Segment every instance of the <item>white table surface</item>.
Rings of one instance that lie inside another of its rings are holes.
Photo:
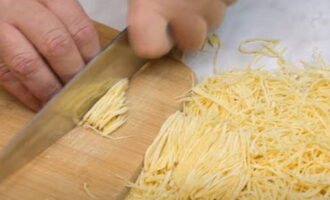
[[[222,48],[219,57],[219,68],[224,69],[241,67],[245,65],[251,57],[237,53],[238,46],[242,40],[252,38],[273,38],[282,40],[281,45],[288,47],[287,56],[292,62],[298,62],[301,60],[311,60],[314,51],[322,52],[325,58],[330,58],[330,0],[241,0],[229,9],[223,25],[215,31],[220,35],[222,42]],[[89,15],[94,19],[119,30],[123,29],[126,25],[127,0],[79,0]],[[197,74],[199,78],[205,77],[213,74],[213,53],[194,52],[187,56],[186,62]],[[265,61],[271,65],[274,63],[271,58]]]

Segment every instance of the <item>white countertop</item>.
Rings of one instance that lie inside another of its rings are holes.
[[[307,60],[311,60],[313,52],[322,52],[325,58],[330,58],[330,0],[241,0],[228,10],[227,15],[223,24],[220,28],[215,31],[220,35],[222,42],[222,48],[219,57],[219,67],[223,69],[227,68],[244,66],[251,57],[239,54],[237,50],[238,46],[242,40],[252,38],[273,38],[282,40],[281,45],[288,47],[286,55],[292,62],[298,62],[302,59]],[[127,0],[79,0],[89,15],[94,19],[117,29],[122,30],[126,25]],[[186,62],[197,74],[199,78],[213,74],[213,53],[194,52],[187,56]],[[272,59],[268,59],[269,63],[272,64]]]

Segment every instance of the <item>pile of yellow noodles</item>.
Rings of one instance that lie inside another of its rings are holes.
[[[151,199],[163,200],[218,199],[258,199],[262,200],[275,199],[330,199],[330,69],[323,61],[300,68],[286,62],[282,55],[283,51],[278,51],[274,48],[279,41],[254,39],[245,41],[240,48],[240,52],[255,54],[259,56],[258,60],[265,56],[270,56],[278,59],[279,68],[272,71],[267,71],[257,67],[248,67],[243,70],[234,70],[222,72],[216,76],[206,79],[191,90],[183,100],[183,110],[175,113],[163,124],[158,136],[146,152],[143,169],[136,183],[130,183],[131,190],[126,199],[146,200]],[[251,42],[260,42],[258,49],[248,50],[247,45]]]

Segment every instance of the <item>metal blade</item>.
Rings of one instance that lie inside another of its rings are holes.
[[[76,126],[77,122],[105,92],[116,80],[132,76],[137,71],[146,63],[146,60],[140,58],[134,54],[128,43],[127,36],[127,31],[125,30],[118,36],[98,55],[67,84],[64,89],[55,96],[19,133],[13,137],[0,153],[0,181],[7,177],[27,163]]]

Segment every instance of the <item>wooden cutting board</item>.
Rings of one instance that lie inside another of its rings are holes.
[[[120,140],[105,139],[89,130],[78,127],[66,135],[27,165],[0,184],[0,200],[83,200],[94,199],[85,192],[83,185],[87,184],[91,193],[99,200],[123,199],[127,192],[123,179],[128,180],[134,180],[140,171],[145,150],[150,145],[157,134],[161,125],[168,116],[180,108],[180,104],[176,97],[180,96],[192,86],[193,78],[191,70],[181,63],[168,58],[164,58],[149,63],[147,68],[132,77],[130,88],[128,92],[129,115],[128,122],[112,136],[129,136],[128,138]],[[34,113],[25,108],[11,96],[0,90],[0,148],[27,122],[33,117]],[[119,32],[98,23],[96,24],[103,46]]]

